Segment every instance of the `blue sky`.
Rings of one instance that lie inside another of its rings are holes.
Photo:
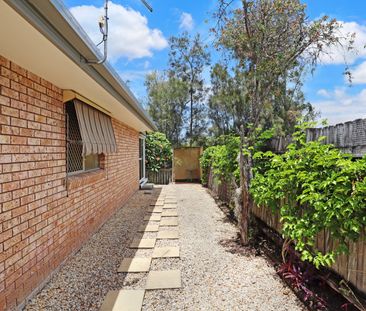
[[[139,99],[145,98],[144,75],[153,70],[162,70],[166,68],[168,57],[167,39],[172,35],[176,35],[185,29],[192,34],[200,32],[206,43],[210,44],[209,24],[204,21],[210,19],[215,6],[215,1],[191,0],[148,0],[154,9],[153,13],[148,12],[139,0],[113,0],[110,5],[110,21],[109,60],[125,81],[127,80],[131,89]],[[366,118],[366,51],[364,47],[366,43],[366,1],[362,0],[306,0],[308,14],[312,20],[325,14],[334,17],[342,23],[343,27],[342,33],[345,37],[350,33],[355,32],[357,53],[348,54],[336,48],[330,51],[331,57],[326,57],[313,75],[307,77],[304,89],[307,100],[312,103],[321,114],[325,118],[332,124],[360,118]],[[63,0],[94,42],[100,40],[97,23],[102,12],[103,0]],[[354,79],[351,87],[342,74],[345,68],[344,61],[345,54],[352,71]]]

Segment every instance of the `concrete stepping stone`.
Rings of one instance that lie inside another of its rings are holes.
[[[118,272],[148,272],[150,269],[151,262],[151,258],[124,258],[119,268],[118,267]]]
[[[160,221],[162,216],[161,214],[157,215],[151,214],[152,215],[145,216],[144,219],[146,221]]]
[[[144,239],[134,238],[131,244],[130,243],[130,248],[135,249],[147,249],[154,248],[156,243],[156,239],[155,238],[151,239]]]
[[[152,259],[153,258],[175,258],[180,257],[180,254],[179,247],[155,247],[153,251]]]
[[[165,200],[165,202],[163,203],[168,204],[177,204],[177,201],[175,200]]]
[[[170,289],[181,288],[181,274],[179,270],[168,270],[166,271],[151,271],[149,272],[146,284],[146,289],[148,290],[163,289]]]
[[[153,211],[154,212],[148,211],[147,212],[147,216],[161,216],[162,210],[161,212],[157,212]]]
[[[161,215],[161,217],[174,216],[178,216],[178,214],[176,210],[167,209],[163,211]]]
[[[153,202],[155,203],[151,203],[150,206],[163,206],[164,204],[164,202]]]
[[[148,211],[146,212],[147,216],[156,215],[161,216],[161,212],[162,214],[163,210],[156,210],[158,211],[154,210],[152,211]]]
[[[162,209],[176,209],[177,207],[177,205],[175,204],[167,204],[163,206],[162,205]]]
[[[157,239],[179,239],[179,232],[177,231],[159,231],[157,235]]]
[[[141,225],[138,230],[138,232],[158,232],[159,230],[159,224],[148,224],[146,225]]]
[[[156,207],[151,207],[147,209],[147,212],[154,213],[161,213],[163,210],[163,206],[160,206]]]
[[[160,223],[160,226],[178,226],[178,221],[177,217],[168,217],[170,218],[165,217],[164,219],[163,217]]]
[[[99,311],[141,311],[144,297],[145,293],[145,290],[116,290],[114,291],[109,291],[106,296],[102,305]]]
[[[162,209],[164,205],[152,205],[148,208],[153,209]]]

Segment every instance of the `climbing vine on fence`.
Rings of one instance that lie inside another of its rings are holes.
[[[219,137],[216,141],[217,145],[206,148],[201,157],[200,161],[202,172],[202,183],[207,184],[208,180],[207,180],[210,167],[213,170],[215,176],[222,180],[230,181],[233,177],[238,183],[239,177],[239,171],[238,158],[240,143],[240,137],[233,135],[224,135]]]
[[[213,141],[214,145],[205,149],[200,159],[200,163],[202,171],[202,183],[207,185],[207,181],[209,170],[212,169],[215,176],[222,181],[231,182],[234,178],[234,180],[238,186],[240,177],[239,164],[240,137],[236,135],[221,135]],[[254,145],[248,147],[254,152],[261,150],[267,141],[272,137],[274,132],[273,129],[265,130],[258,128],[254,132],[255,139],[252,140],[255,141]]]
[[[311,262],[317,267],[331,265],[338,254],[348,252],[348,242],[359,240],[361,232],[366,224],[366,159],[353,160],[350,155],[343,154],[337,149],[331,145],[323,144],[320,138],[318,141],[306,142],[305,128],[310,124],[303,124],[297,127],[297,131],[293,136],[293,141],[283,155],[276,155],[270,152],[257,152],[254,156],[255,163],[261,163],[255,167],[250,191],[257,205],[269,207],[280,213],[283,228],[282,233],[284,237],[295,242],[295,247],[301,254],[301,259]],[[336,248],[323,253],[315,249],[316,235],[324,229],[328,231],[331,237],[338,241]]]

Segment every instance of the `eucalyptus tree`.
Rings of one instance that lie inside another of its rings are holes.
[[[164,133],[173,146],[179,146],[182,141],[182,131],[184,126],[189,94],[189,87],[187,83],[172,76],[169,76],[165,73],[152,72],[146,76],[145,85],[147,89],[148,104],[148,112],[156,124],[160,132]]]
[[[249,194],[249,189],[252,176],[252,147],[255,142],[257,130],[263,122],[267,108],[275,109],[273,98],[287,90],[289,83],[294,84],[300,83],[305,71],[314,70],[321,56],[330,46],[340,44],[339,30],[341,26],[337,21],[326,16],[311,20],[306,13],[306,6],[299,0],[242,0],[239,8],[231,9],[232,0],[220,0],[216,16],[218,20],[216,32],[218,36],[218,45],[229,51],[230,55],[240,69],[243,76],[242,82],[245,93],[245,99],[237,105],[245,104],[248,114],[240,117],[240,122],[236,129],[241,135],[241,152],[240,156],[241,170],[242,207],[240,223],[241,240],[243,244],[248,244],[248,230],[250,211],[252,200]]]
[[[183,32],[180,36],[174,36],[169,39],[170,46],[169,61],[169,67],[168,71],[171,78],[175,78],[188,84],[189,88],[189,126],[187,130],[187,136],[190,145],[199,140],[201,135],[205,132],[207,126],[206,109],[207,89],[205,85],[203,74],[204,70],[210,63],[210,56],[199,34],[196,35],[192,38],[187,32]]]
[[[227,66],[219,63],[214,65],[211,71],[211,90],[208,102],[208,117],[211,122],[212,127],[211,130],[216,137],[235,132],[235,130],[241,123],[241,118],[247,116],[247,111],[245,85],[242,80],[243,76],[239,68],[234,69],[232,74],[228,69]]]
[[[241,124],[245,124],[249,122],[250,115],[249,102],[247,99],[247,93],[245,81],[245,74],[239,66],[229,69],[228,66],[219,63],[214,65],[211,71],[211,90],[208,102],[208,117],[211,123],[211,131],[215,137],[225,134],[239,132]],[[284,136],[294,133],[296,121],[301,117],[308,121],[313,120],[317,115],[310,103],[306,102],[302,89],[302,85],[301,81],[289,85],[290,77],[280,83],[277,91],[268,100],[267,105],[264,106],[259,126],[263,129],[274,129],[275,135]]]

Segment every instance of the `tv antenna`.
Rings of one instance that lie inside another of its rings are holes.
[[[103,58],[100,60],[86,60],[85,62],[88,64],[101,64],[105,62],[107,58],[107,54],[108,32],[108,19],[109,21],[108,12],[108,1],[110,0],[105,0],[104,7],[104,16],[101,16],[100,20],[99,21],[99,28],[102,35],[102,40],[96,45],[98,46],[103,43],[104,47]],[[149,3],[145,0],[140,0],[144,5],[150,12],[153,12],[153,9]]]

